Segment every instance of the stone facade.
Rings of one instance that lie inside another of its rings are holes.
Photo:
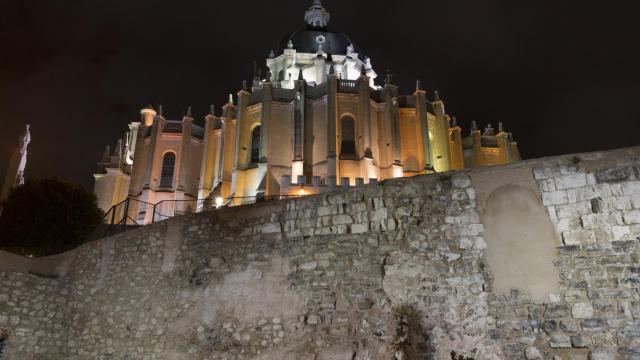
[[[392,180],[310,197],[224,209],[195,216],[177,218],[88,244],[53,259],[22,259],[3,253],[0,265],[0,333],[8,334],[4,358],[9,359],[392,359],[448,359],[451,350],[478,359],[635,359],[640,357],[640,304],[637,290],[640,282],[640,147],[609,152],[535,160],[491,168]]]

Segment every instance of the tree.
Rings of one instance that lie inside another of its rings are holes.
[[[79,186],[51,178],[39,180],[29,180],[23,185],[12,190],[7,200],[2,203],[3,209],[0,218],[0,248],[24,255],[35,256],[47,256],[67,251],[81,245],[102,221],[104,213],[97,205],[97,198],[91,193]]]

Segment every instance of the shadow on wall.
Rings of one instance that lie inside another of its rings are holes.
[[[550,294],[558,290],[559,273],[553,262],[556,257],[556,247],[560,245],[558,237],[538,196],[530,189],[515,185],[506,185],[492,192],[488,199],[486,209],[482,216],[485,227],[485,239],[487,244],[486,255],[490,268],[493,273],[493,291],[498,294],[508,295],[512,289],[521,289],[531,296],[534,301],[547,302]]]

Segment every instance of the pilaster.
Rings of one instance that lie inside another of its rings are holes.
[[[429,135],[429,126],[426,103],[426,92],[418,88],[414,94],[416,105],[416,115],[420,130],[420,135],[422,146],[422,151],[424,170],[428,171],[433,168],[433,161],[431,147],[431,143]]]
[[[360,76],[358,83],[359,93],[358,109],[360,120],[359,122],[360,126],[360,134],[362,134],[361,150],[364,158],[373,159],[371,127],[370,102],[370,95],[369,78],[365,75]]]
[[[335,74],[331,74],[328,76],[327,97],[327,163],[327,178],[338,178],[337,153],[337,102],[338,78]]]
[[[191,138],[193,122],[194,119],[190,115],[183,117],[182,122],[181,147],[180,154],[180,161],[178,183],[176,189],[178,191],[183,191],[183,192],[187,190],[187,183],[190,177],[188,172],[191,156]]]

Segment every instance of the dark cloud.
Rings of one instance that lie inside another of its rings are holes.
[[[126,129],[126,123],[139,118],[138,110],[151,101],[164,104],[168,117],[179,118],[186,106],[192,105],[197,116],[205,115],[211,102],[221,106],[230,92],[236,93],[242,80],[251,75],[254,59],[261,63],[284,35],[303,26],[302,17],[311,0],[257,2],[209,1],[176,2],[143,0],[130,1],[118,0],[0,0],[0,123],[0,171],[4,172],[12,149],[24,123],[33,124],[33,139],[27,173],[30,178],[54,175],[92,186],[91,173],[106,144],[112,144]],[[474,119],[481,124],[503,122],[514,132],[526,158],[637,145],[640,119],[635,97],[640,80],[640,52],[636,45],[639,33],[630,2],[477,0],[419,1],[352,1],[324,0],[332,15],[331,28],[347,33],[371,59],[380,76],[388,69],[393,70],[395,82],[410,93],[418,77],[429,91],[439,88],[449,112],[457,116],[465,128]]]

